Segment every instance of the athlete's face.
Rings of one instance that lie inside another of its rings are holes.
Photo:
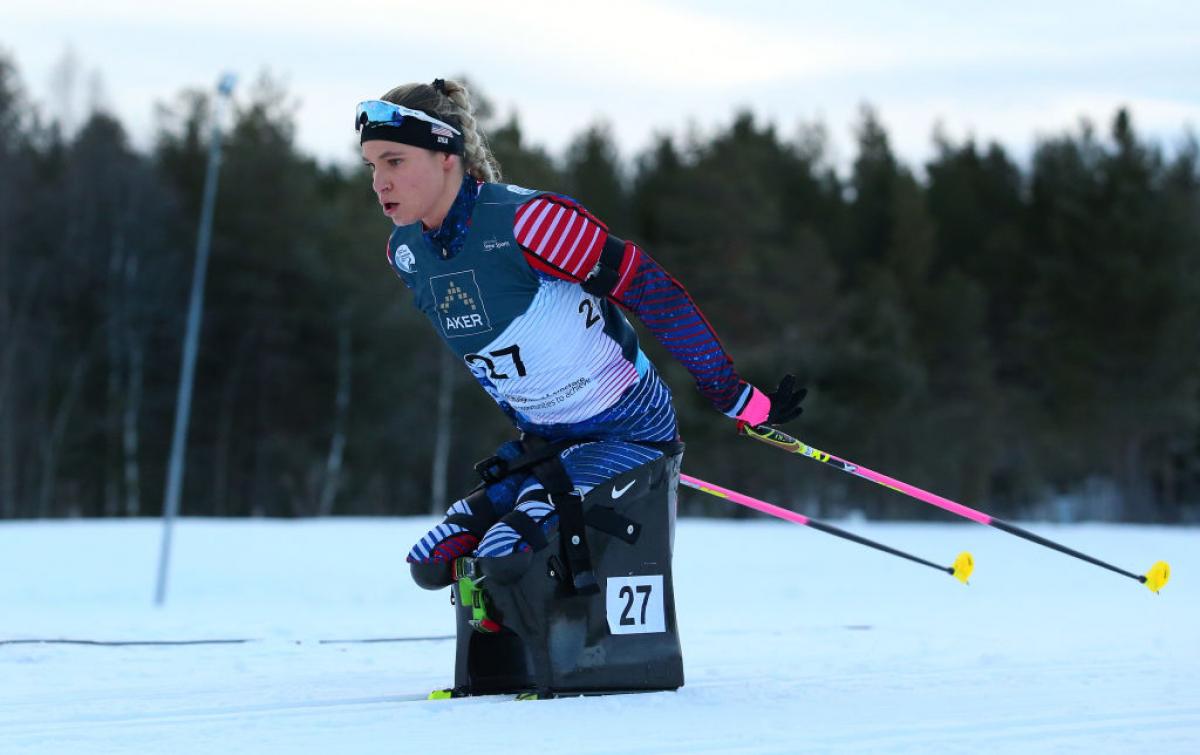
[[[459,158],[453,155],[389,141],[369,140],[361,145],[362,157],[372,176],[372,186],[385,214],[397,225],[406,225],[421,220],[429,229],[439,226],[457,194],[462,175]]]

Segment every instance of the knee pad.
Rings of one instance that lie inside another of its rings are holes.
[[[438,590],[450,586],[453,582],[453,561],[423,562],[409,561],[411,577],[416,584],[423,589],[430,590]]]

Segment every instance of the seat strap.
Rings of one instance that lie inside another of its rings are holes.
[[[586,511],[584,517],[585,523],[589,526],[619,539],[631,545],[636,543],[640,535],[641,525],[617,512],[613,507],[595,504]]]
[[[476,471],[487,485],[496,483],[512,474],[532,469],[551,458],[556,458],[564,449],[589,441],[585,439],[567,439],[551,442],[525,433],[521,438],[522,454],[512,459],[505,459],[497,455],[492,456],[478,462],[475,466]]]
[[[531,548],[535,553],[547,547],[548,542],[542,529],[527,513],[518,509],[514,509],[502,517],[500,521],[513,529]]]
[[[560,494],[550,493],[550,501],[559,513],[560,535],[561,547],[571,575],[571,581],[578,594],[594,594],[600,590],[593,571],[586,535],[581,495],[573,491]]]
[[[463,498],[470,513],[454,513],[447,516],[444,521],[450,524],[455,524],[463,527],[478,538],[482,538],[486,532],[496,521],[496,514],[490,500],[487,496],[485,487],[480,486]]]

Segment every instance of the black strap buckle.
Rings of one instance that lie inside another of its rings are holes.
[[[474,468],[481,478],[486,484],[494,484],[505,478],[509,473],[509,466],[507,460],[497,455],[493,455],[475,464]]]

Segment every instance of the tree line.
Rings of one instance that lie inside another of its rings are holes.
[[[509,182],[571,194],[604,220],[616,235],[636,241],[688,287],[747,379],[768,390],[785,371],[795,371],[811,389],[802,418],[786,429],[812,445],[1001,516],[1170,522],[1200,521],[1200,150],[1188,131],[1169,150],[1137,134],[1132,113],[1120,109],[1102,129],[1087,123],[1040,141],[1025,165],[1000,146],[934,134],[935,155],[917,170],[896,157],[877,112],[863,106],[850,170],[836,169],[823,126],[803,123],[789,135],[743,111],[710,135],[662,135],[631,161],[623,161],[604,122],[580,132],[559,157],[526,140],[517,115],[501,118],[485,102],[481,121]],[[266,77],[239,98],[225,137],[186,467],[183,514],[224,516],[428,513],[472,486],[471,465],[513,434],[508,422],[441,344],[383,258],[390,222],[380,214],[364,168],[320,163],[296,148],[293,96]],[[72,131],[28,101],[13,63],[0,56],[0,518],[160,514],[208,142],[209,93],[188,89],[161,106],[151,148],[135,150],[121,122],[99,109]],[[934,518],[942,515],[899,495],[744,440],[698,395],[688,374],[643,329],[642,344],[672,387],[687,449],[684,465],[710,480],[822,516]],[[736,514],[723,503],[680,492],[685,513]]]

